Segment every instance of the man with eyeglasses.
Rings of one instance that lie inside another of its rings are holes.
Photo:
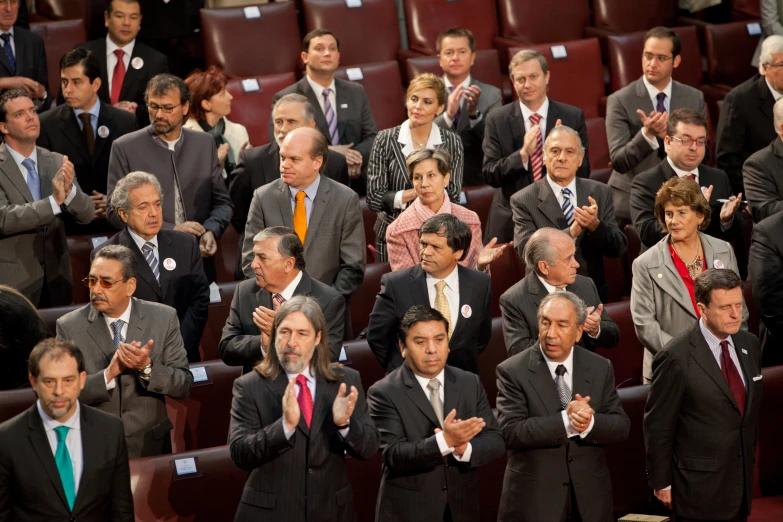
[[[672,111],[668,118],[664,145],[667,155],[659,164],[635,177],[631,188],[630,207],[633,222],[645,250],[657,243],[665,236],[654,213],[656,193],[667,180],[676,177],[689,177],[699,184],[711,207],[711,219],[705,233],[728,241],[737,241],[743,245],[745,222],[740,209],[742,194],[733,195],[729,179],[725,172],[702,164],[709,142],[707,121],[702,115],[690,109],[682,108]],[[738,260],[739,266],[746,266]]]
[[[58,319],[56,323],[57,337],[74,341],[84,353],[87,377],[80,399],[82,403],[120,417],[124,424],[129,459],[171,453],[170,432],[174,427],[167,414],[165,396],[183,400],[189,395],[193,377],[189,370],[186,353],[180,333],[176,311],[171,307],[134,298],[137,282],[137,264],[135,255],[128,247],[108,244],[100,249],[91,264],[89,276],[83,280],[90,290],[90,303]]]
[[[223,234],[231,219],[233,206],[225,185],[214,139],[209,134],[182,128],[188,112],[191,93],[182,79],[168,74],[161,74],[154,77],[148,85],[145,98],[152,125],[124,136],[114,142],[110,158],[107,184],[108,196],[107,220],[117,229],[124,229],[124,224],[111,204],[112,193],[118,181],[131,172],[140,171],[153,174],[159,179],[165,199],[163,206],[163,227],[193,234],[198,238],[202,258],[205,258],[204,268],[210,281],[215,281],[215,264],[213,258],[217,250],[217,239]]]
[[[0,0],[0,60],[0,92],[11,89],[22,89],[44,111],[52,101],[48,99],[48,75],[46,53],[42,38],[28,30],[14,26],[18,18],[21,0]]]
[[[653,167],[666,157],[663,140],[666,135],[666,127],[669,114],[680,107],[693,109],[706,118],[706,108],[703,94],[699,90],[673,80],[672,73],[681,63],[681,43],[678,35],[670,29],[656,26],[645,34],[642,58],[643,75],[637,81],[610,95],[607,102],[606,127],[611,162],[613,170],[609,182],[612,188],[615,213],[621,229],[632,221],[629,202],[632,183],[636,175]],[[688,64],[689,67],[700,67],[700,64]]]

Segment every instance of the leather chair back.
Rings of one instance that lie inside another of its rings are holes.
[[[247,129],[251,145],[256,146],[263,145],[271,142],[274,138],[268,134],[274,95],[279,91],[295,83],[296,79],[294,72],[288,72],[264,76],[252,76],[248,78],[239,78],[228,81],[226,88],[233,95],[232,110],[229,119],[234,122],[241,124]],[[242,83],[244,79],[255,80],[261,90],[245,90]]]

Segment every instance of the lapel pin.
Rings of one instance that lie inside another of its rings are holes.
[[[174,259],[170,258],[166,258],[163,263],[164,267],[169,271],[173,271],[176,267],[176,262]]]
[[[136,57],[132,59],[131,64],[133,68],[138,70],[142,68],[144,65],[144,60],[140,57]]]
[[[725,268],[724,265],[724,263],[719,259],[715,259],[713,264],[715,269],[721,269]]]
[[[461,307],[461,313],[463,317],[467,319],[471,317],[472,315],[472,311],[471,306],[466,304]]]
[[[662,273],[658,273],[657,276],[659,279],[663,277]]]
[[[98,129],[97,133],[100,138],[106,138],[108,137],[110,133],[108,127],[104,125],[101,125]]]
[[[746,349],[743,349],[741,350],[743,354],[747,355],[748,353]]]

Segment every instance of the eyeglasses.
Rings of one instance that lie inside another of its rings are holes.
[[[96,284],[100,284],[101,287],[105,289],[109,289],[118,283],[127,281],[127,278],[119,280],[113,281],[91,277],[87,277],[81,280],[87,288],[92,289]],[[1,4],[2,0],[0,0]]]
[[[764,64],[765,68],[766,67],[777,69],[783,67],[783,62],[780,62],[776,63],[772,63]],[[0,2],[1,4],[1,0]]]
[[[706,146],[710,141],[706,138],[700,138],[696,140],[689,137],[681,138],[674,136],[670,136],[671,139],[679,141],[684,147],[689,147],[695,143],[698,147],[702,147]]]
[[[153,104],[148,104],[147,107],[150,114],[155,115],[159,110],[165,114],[171,114],[174,110],[174,109],[182,104],[181,103],[174,106],[160,106]]]
[[[660,55],[656,55],[649,53],[643,53],[643,56],[646,60],[651,61],[656,58],[658,62],[661,63],[667,62],[673,58],[673,56]]]
[[[15,7],[19,5],[20,4],[20,0],[0,0],[0,6],[8,6]]]

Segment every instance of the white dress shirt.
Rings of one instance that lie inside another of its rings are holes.
[[[558,201],[558,205],[561,209],[565,200],[565,197],[562,191],[565,188],[569,189],[571,193],[569,197],[573,208],[577,208],[577,199],[575,178],[565,187],[563,187],[559,185],[547,175],[545,178]]]
[[[96,101],[94,105],[89,109],[85,111],[81,109],[74,109],[74,113],[76,117],[79,128],[83,131],[84,127],[84,123],[79,116],[83,113],[87,112],[91,115],[90,120],[93,132],[93,137],[97,139],[98,120],[100,109],[100,99],[96,97]]]
[[[443,291],[447,299],[449,306],[452,334],[456,327],[459,315],[460,302],[459,285],[458,265],[456,265],[451,273],[442,280],[446,282],[446,286]],[[435,278],[429,274],[426,274],[426,282],[430,306],[435,309],[435,301],[437,294],[435,286],[441,280]]]
[[[113,340],[114,336],[114,331],[111,324],[118,320],[124,321],[121,330],[121,336],[127,343],[127,334],[132,305],[132,300],[131,298],[125,311],[117,318],[111,318],[102,314],[103,317],[109,331],[110,338]],[[116,378],[109,380],[107,378],[106,369],[104,372],[104,378],[107,390],[111,390],[115,388],[116,384]]]
[[[719,368],[722,370],[722,349],[720,345],[721,341],[706,327],[702,317],[699,320],[699,327],[712,353],[715,358]],[[746,388],[747,388],[747,381],[737,355],[736,348],[733,343],[732,337],[728,336],[725,340],[728,341],[728,352],[731,360],[734,364]]]
[[[442,79],[446,88],[446,92],[450,95],[452,87],[462,86],[463,90],[470,87],[472,78],[469,74],[464,81],[457,85],[452,84],[444,74]],[[469,118],[469,124],[471,128],[478,124],[483,118],[483,114],[479,114],[477,118],[470,118],[468,113],[466,111],[460,115],[460,118]],[[454,128],[454,120],[448,115],[447,111],[443,111],[443,116],[444,120],[449,128]],[[464,97],[460,101],[460,111],[464,111],[466,103]]]
[[[565,383],[573,394],[573,346],[566,360],[562,362],[557,362],[552,360],[547,357],[544,351],[539,344],[539,348],[548,368],[554,382],[557,378],[556,369],[561,363],[566,370],[563,376]],[[580,433],[574,429],[570,418],[564,409],[561,413],[565,429],[567,433],[568,437],[572,437],[579,436],[584,439],[588,436],[594,425],[595,416],[592,416],[588,427],[584,432]]]
[[[128,231],[130,235],[134,242],[142,253],[144,245],[148,242],[153,245],[153,255],[158,262],[160,268],[160,259],[158,247],[157,235],[150,239],[151,240],[146,240],[138,235],[128,226]]]
[[[313,91],[321,109],[322,113],[326,116],[326,113],[323,96],[323,92],[327,88],[322,86],[310,78],[309,75],[305,74],[306,79]],[[334,78],[328,88],[332,90],[329,95],[329,100],[336,118],[337,116],[336,88]]]
[[[765,79],[767,85],[772,95],[773,99],[773,100],[778,101],[782,96],[783,98],[783,93],[781,93],[774,89],[767,79]]]
[[[534,124],[530,119],[533,114],[537,114],[541,117],[538,124],[542,130],[542,136],[545,140],[545,136],[547,125],[547,115],[550,102],[547,96],[540,108],[534,112],[521,102],[519,102],[523,117],[525,132],[528,132]]]
[[[28,158],[16,151],[6,142],[6,147],[12,157],[16,163],[23,177],[25,184],[27,184],[28,178],[28,173],[27,168],[21,163],[26,159],[30,159],[34,162],[35,169],[38,174],[40,185],[43,181],[37,157],[37,147],[33,149],[33,151]],[[67,206],[72,202],[76,195],[78,189],[74,179],[70,193],[65,197],[64,204]],[[62,212],[60,207],[55,201],[53,194],[48,197],[54,216],[58,215]],[[43,193],[43,187],[41,184],[41,190]]]
[[[295,211],[296,203],[296,194],[300,191],[305,192],[306,196],[303,201],[305,207],[307,224],[309,225],[314,203],[320,183],[321,176],[319,173],[308,187],[302,188],[295,188],[289,185],[292,209],[292,215]]]
[[[310,364],[308,364],[301,373],[305,378],[312,398],[313,406],[316,404],[316,380],[310,370]],[[296,427],[292,430],[288,430],[282,417],[280,422],[283,422],[284,435],[288,440],[295,433]],[[337,431],[344,439],[349,434],[350,427],[343,429]],[[286,375],[289,381],[297,378],[299,374],[286,372]],[[296,395],[298,397],[300,390],[300,384],[294,383]]]
[[[468,442],[465,452],[461,455],[454,454],[455,448],[448,446],[445,440],[445,436],[442,430],[436,434],[436,441],[442,456],[446,456],[452,454],[457,461],[462,462],[469,462],[472,454],[472,444]],[[431,378],[423,377],[413,372],[416,379],[420,385],[429,403],[431,391],[428,387]],[[435,378],[440,382],[440,386],[438,392],[441,404],[445,404],[445,372],[443,368]],[[449,412],[444,409],[443,414],[445,419]]]
[[[11,48],[13,52],[15,58],[18,58],[16,52],[15,45],[15,41],[14,28],[13,26],[7,31],[0,31],[0,34],[9,34],[11,35],[10,42]],[[0,38],[0,47],[4,47],[4,43]]]
[[[407,120],[401,124],[397,142],[403,145],[401,150],[403,157],[406,157],[415,150],[410,128],[410,120]],[[439,127],[433,123],[431,126],[430,133],[424,147],[426,149],[433,150],[443,143]],[[393,204],[393,208],[403,210],[407,207],[408,203],[403,203],[403,190],[396,192]]]
[[[657,109],[657,97],[658,93],[663,92],[666,96],[664,100],[664,105],[667,111],[670,112],[670,104],[672,89],[672,83],[671,79],[666,87],[662,90],[660,90],[648,81],[644,75],[642,79],[652,103],[653,109]],[[659,148],[659,144],[655,138],[651,139],[642,131],[642,135],[655,151]]]
[[[135,45],[135,39],[123,47],[120,47],[112,41],[110,37],[107,34],[106,39],[107,65],[108,90],[111,94],[113,73],[118,61],[114,51],[120,49],[124,51],[123,62],[125,66],[126,74],[129,68],[131,59]]]
[[[542,277],[538,274],[536,274],[537,277],[549,294],[560,291],[567,291],[567,287],[559,288],[555,287],[550,284]],[[598,332],[594,335],[587,333],[588,336],[596,340],[600,336],[601,328],[599,322],[599,327]]]
[[[70,428],[65,439],[65,443],[71,460],[74,479],[74,493],[78,495],[79,487],[83,469],[83,459],[82,438],[80,422],[80,405],[77,400],[76,410],[72,416],[64,423],[52,418],[44,412],[39,399],[36,403],[39,415],[40,415],[53,456],[56,456],[56,452],[58,444],[57,439],[57,435],[54,429],[61,426],[66,426]]]

